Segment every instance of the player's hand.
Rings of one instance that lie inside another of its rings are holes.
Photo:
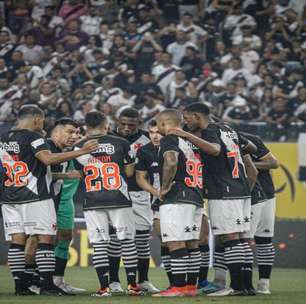
[[[98,149],[98,141],[94,139],[92,140],[88,140],[88,141],[84,143],[83,147],[81,149],[84,154],[87,154],[94,151]]]
[[[79,171],[77,170],[73,170],[66,172],[67,179],[80,179],[81,177],[81,175]]]
[[[161,189],[159,193],[159,196],[158,196],[161,201],[163,201],[168,192],[170,192],[170,191],[172,187],[175,183],[176,182],[172,182],[169,187],[165,189]]]
[[[182,138],[186,137],[187,132],[186,132],[180,128],[178,127],[174,128],[172,128],[168,131],[168,135],[175,135],[180,137],[184,137]]]

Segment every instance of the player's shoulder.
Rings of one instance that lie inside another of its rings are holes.
[[[244,132],[239,132],[241,136],[245,137],[246,138],[252,142],[256,145],[261,144],[263,144],[263,142],[261,138],[259,136],[252,134]]]
[[[153,142],[150,142],[144,145],[139,148],[138,153],[150,153],[148,154],[153,153],[151,152],[155,149],[152,143]]]
[[[107,134],[106,136],[105,134],[104,140],[109,141],[110,143],[122,145],[129,145],[129,144],[128,140],[122,137],[120,137],[115,134]]]
[[[178,142],[178,136],[174,135],[170,134],[172,135],[167,135],[161,138],[160,144],[162,145],[171,144],[176,144],[177,146]]]

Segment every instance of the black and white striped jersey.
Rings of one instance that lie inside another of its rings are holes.
[[[3,192],[1,196],[1,202],[7,204],[21,204],[44,200],[51,198],[51,188],[52,177],[50,167],[45,165],[36,158],[36,155],[43,150],[51,150],[47,142],[43,136],[35,132],[25,129],[16,129],[5,133],[0,138],[0,156],[2,164],[5,170],[5,174],[3,184]]]

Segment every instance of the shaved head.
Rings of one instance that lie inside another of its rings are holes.
[[[158,114],[156,118],[157,126],[159,130],[160,133],[164,135],[167,134],[167,130],[168,130],[173,127],[178,127],[180,126],[182,121],[180,112],[174,109],[167,109]]]
[[[181,124],[181,113],[178,111],[174,109],[168,109],[163,111],[157,116],[157,120],[161,120],[166,121],[171,124],[177,126]]]

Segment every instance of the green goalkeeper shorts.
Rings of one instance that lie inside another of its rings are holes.
[[[74,203],[72,199],[70,200],[61,200],[59,206],[57,213],[57,229],[62,230],[72,230],[74,227],[74,220],[75,212]]]

